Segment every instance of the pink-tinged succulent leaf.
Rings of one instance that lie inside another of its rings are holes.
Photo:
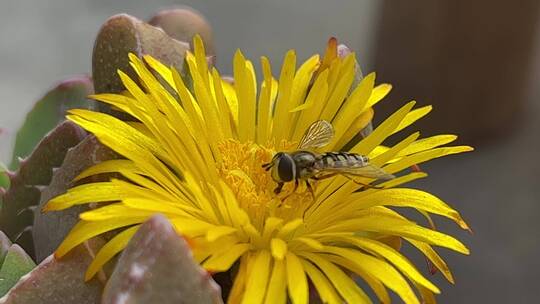
[[[33,222],[33,215],[35,207],[39,204],[40,198],[40,188],[50,183],[53,173],[53,168],[60,166],[69,148],[73,147],[78,143],[86,136],[86,132],[72,122],[65,121],[59,125],[50,132],[39,142],[34,150],[30,155],[20,162],[20,166],[18,170],[12,173],[8,173],[10,180],[10,186],[8,190],[0,192],[0,199],[2,202],[2,207],[0,211],[0,229],[14,242],[18,243],[30,256],[34,256],[34,247],[31,230]]]
[[[184,239],[176,233],[173,227],[163,215],[155,215],[143,224],[128,244],[118,261],[117,265],[104,290],[102,304],[123,303],[137,304],[148,303],[174,304],[181,303],[222,303],[219,286],[215,283],[210,275],[193,259],[190,248]]]
[[[119,156],[108,148],[102,145],[93,135],[88,136],[77,145],[69,149],[66,154],[62,164],[56,169],[48,186],[42,189],[40,204],[36,209],[32,232],[35,248],[36,261],[40,261],[46,257],[53,253],[79,219],[79,213],[89,208],[85,205],[79,206],[60,211],[44,213],[40,212],[43,206],[52,198],[66,192],[69,188],[74,186],[73,179],[77,176],[85,169],[103,161],[117,158]],[[92,177],[92,181],[97,181],[99,177]]]
[[[55,259],[52,255],[43,260],[40,264],[18,281],[0,301],[2,304],[32,304],[36,303],[53,304],[70,304],[74,303],[81,304],[94,304],[100,302],[101,295],[103,286],[100,280],[96,278],[88,282],[84,282],[84,273],[91,261],[95,253],[104,243],[103,239],[96,238],[77,247],[67,255],[59,260]]]
[[[128,74],[132,79],[137,80],[137,78],[129,63],[128,54],[132,53],[141,58],[144,55],[150,55],[154,57],[162,63],[168,66],[173,66],[182,71],[184,63],[185,53],[189,48],[189,44],[171,38],[163,30],[148,24],[132,16],[125,14],[120,14],[111,17],[104,23],[99,32],[95,42],[92,61],[92,74],[94,79],[95,89],[96,93],[115,93],[123,91],[124,87],[118,75],[118,69]],[[100,104],[100,110],[109,110],[106,106]]]
[[[150,24],[163,29],[169,36],[177,40],[191,43],[196,34],[200,35],[204,43],[207,54],[214,55],[215,53],[212,29],[210,25],[203,15],[192,8],[184,6],[180,6],[180,7],[162,10],[157,12],[148,22]]]

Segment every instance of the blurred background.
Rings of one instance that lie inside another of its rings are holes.
[[[514,4],[509,1],[416,1],[347,0],[332,2],[319,0],[267,1],[231,0],[227,1],[163,0],[148,1],[64,0],[1,0],[0,5],[0,121],[1,135],[0,160],[8,163],[15,133],[33,103],[57,82],[71,75],[90,72],[93,41],[101,25],[111,15],[123,12],[145,19],[160,9],[182,4],[191,6],[206,16],[212,26],[218,67],[224,73],[230,72],[232,55],[238,47],[256,63],[261,55],[267,55],[273,63],[276,76],[285,51],[294,47],[301,59],[323,51],[328,37],[334,36],[354,50],[364,72],[377,71],[378,82],[390,82],[395,87],[387,99],[376,110],[376,122],[409,100],[416,99],[420,105],[433,104],[435,110],[416,126],[425,136],[437,133],[456,133],[460,135],[459,143],[474,145],[476,152],[437,160],[421,168],[432,176],[412,186],[428,189],[459,210],[472,227],[474,234],[470,236],[442,218],[437,221],[439,228],[458,237],[471,248],[471,257],[465,257],[441,250],[454,273],[456,285],[451,287],[438,273],[433,278],[444,292],[438,298],[441,303],[530,303],[539,297],[540,267],[540,178],[540,134],[540,40],[539,34],[540,2],[530,0]],[[426,267],[424,261],[411,250],[404,248],[413,255],[419,268]]]

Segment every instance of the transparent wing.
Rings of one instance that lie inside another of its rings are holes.
[[[318,148],[322,147],[328,144],[332,139],[334,135],[334,131],[332,125],[327,121],[323,120],[319,120],[310,125],[310,126],[302,138],[298,146],[299,150]]]
[[[374,165],[370,164],[366,164],[365,166],[359,167],[339,167],[327,168],[323,169],[321,173],[334,173],[355,176],[360,177],[373,178],[379,180],[390,180],[395,178],[395,176],[386,172],[382,169]]]

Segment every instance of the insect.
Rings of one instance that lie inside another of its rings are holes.
[[[315,122],[307,129],[298,146],[296,151],[292,152],[279,152],[275,154],[270,162],[262,165],[267,171],[271,170],[271,175],[277,186],[274,191],[277,195],[280,193],[285,183],[295,181],[295,187],[293,193],[297,188],[300,181],[305,181],[307,188],[313,194],[313,190],[309,180],[320,180],[339,175],[346,177],[357,183],[367,187],[377,187],[358,182],[353,178],[358,177],[374,178],[378,180],[387,180],[395,178],[378,167],[369,163],[368,157],[360,154],[347,152],[333,152],[317,153],[312,150],[326,146],[332,139],[334,135],[334,131],[332,125],[323,119]]]

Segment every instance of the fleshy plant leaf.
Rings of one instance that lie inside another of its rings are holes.
[[[87,99],[88,95],[93,93],[93,87],[92,80],[85,75],[74,77],[61,82],[47,93],[42,99],[38,101],[27,115],[25,120],[22,126],[17,133],[12,158],[9,169],[15,171],[19,165],[19,159],[27,157],[31,153],[38,142],[50,131],[61,122],[65,120],[66,111],[72,108],[91,108],[93,103]]]
[[[14,242],[20,244],[30,256],[34,256],[34,246],[31,233],[34,207],[39,204],[40,198],[40,188],[45,185],[48,185],[53,174],[53,168],[60,166],[68,149],[74,146],[86,136],[86,132],[70,121],[65,121],[59,125],[42,139],[31,154],[26,158],[20,162],[20,168],[15,172],[9,174],[11,184],[8,190],[4,192],[1,198],[2,202],[2,207],[0,211],[0,229]]]

